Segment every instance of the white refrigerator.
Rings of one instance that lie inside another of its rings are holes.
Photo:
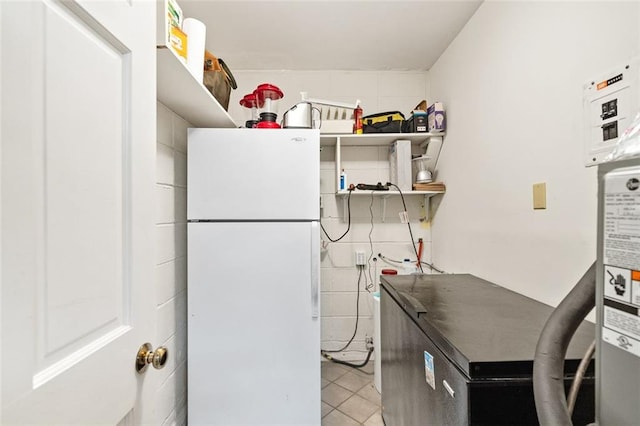
[[[319,131],[294,129],[189,129],[188,144],[188,401],[189,425],[320,425],[321,415],[319,285],[320,274],[319,193]]]

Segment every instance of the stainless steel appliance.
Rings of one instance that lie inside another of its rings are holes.
[[[291,128],[310,129],[319,127],[320,113],[318,109],[314,108],[312,104],[308,102],[299,102],[283,114],[282,128]]]
[[[540,332],[553,309],[549,306],[468,274],[430,275],[429,274],[381,276],[382,414],[386,425],[526,425],[538,425],[533,393],[532,374],[534,353]],[[565,364],[565,385],[567,389],[582,357],[594,338],[594,326],[585,320],[578,329],[569,347]],[[586,424],[594,420],[594,373],[592,364],[588,370],[579,393],[573,418],[574,424]]]
[[[412,159],[415,171],[415,183],[427,183],[432,182],[432,173],[428,169],[428,163],[431,158],[430,156],[422,155],[422,156]]]
[[[597,372],[597,423],[602,426],[616,425],[636,425],[640,420],[640,405],[638,401],[640,391],[640,157],[636,159],[603,164],[598,167],[599,186],[598,199],[598,258],[596,274],[597,343],[596,348]]]

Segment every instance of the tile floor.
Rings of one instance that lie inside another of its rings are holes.
[[[380,395],[374,387],[373,360],[361,368],[354,368],[327,361],[321,361],[322,379],[322,426],[383,426],[380,408],[381,400]]]

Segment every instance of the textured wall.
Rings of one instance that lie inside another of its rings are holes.
[[[186,298],[187,280],[186,257],[186,172],[187,130],[189,124],[162,104],[157,103],[157,216],[156,275],[157,333],[155,342],[168,348],[170,354],[166,367],[152,373],[162,375],[161,382],[156,394],[156,424],[169,425],[186,425],[187,365],[187,331]]]

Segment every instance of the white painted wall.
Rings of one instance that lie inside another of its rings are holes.
[[[187,316],[186,291],[187,287],[186,250],[186,163],[188,123],[161,103],[157,103],[157,196],[156,221],[157,225],[156,268],[157,335],[155,341],[158,346],[165,345],[170,353],[164,369],[151,373],[161,376],[155,400],[156,425],[186,425],[187,368]]]
[[[322,349],[340,349],[351,337],[354,331],[356,312],[357,287],[360,293],[358,331],[350,349],[341,355],[343,359],[362,360],[366,352],[365,337],[373,335],[373,303],[371,294],[365,289],[366,282],[373,283],[372,293],[376,289],[381,268],[394,266],[380,261],[375,262],[371,259],[358,287],[358,271],[355,266],[354,253],[356,249],[365,251],[367,259],[380,253],[394,259],[413,258],[407,226],[400,223],[398,213],[401,209],[401,199],[388,200],[385,220],[382,222],[382,205],[379,199],[373,201],[373,232],[371,222],[370,197],[353,197],[352,202],[351,230],[344,239],[337,243],[329,243],[324,234],[322,239],[328,243],[322,253],[321,300],[322,332]],[[229,112],[237,124],[244,124],[249,113],[239,105],[239,99],[262,83],[271,83],[282,89],[285,94],[279,105],[279,116],[301,100],[299,92],[307,90],[309,97],[354,103],[360,98],[365,115],[380,112],[398,110],[406,115],[426,96],[427,72],[270,71],[233,71],[239,86],[232,94]],[[345,147],[342,152],[342,159],[349,183],[368,183],[385,182],[389,179],[388,150],[384,147]],[[322,224],[334,240],[348,228],[342,209],[342,201],[335,198],[335,147],[324,147],[321,156],[321,192],[323,199]],[[428,226],[420,224],[420,218],[424,216],[423,197],[406,198],[415,238],[423,238],[427,246],[423,260],[430,260],[430,238]],[[370,231],[372,244],[368,243]]]
[[[639,2],[485,2],[430,71],[430,98],[443,101],[447,109],[448,129],[438,167],[439,177],[447,184],[447,191],[436,211],[433,226],[434,261],[448,272],[468,272],[555,306],[596,258],[596,169],[583,167],[583,147],[582,84],[639,53]],[[532,209],[532,184],[547,182],[547,210]]]

